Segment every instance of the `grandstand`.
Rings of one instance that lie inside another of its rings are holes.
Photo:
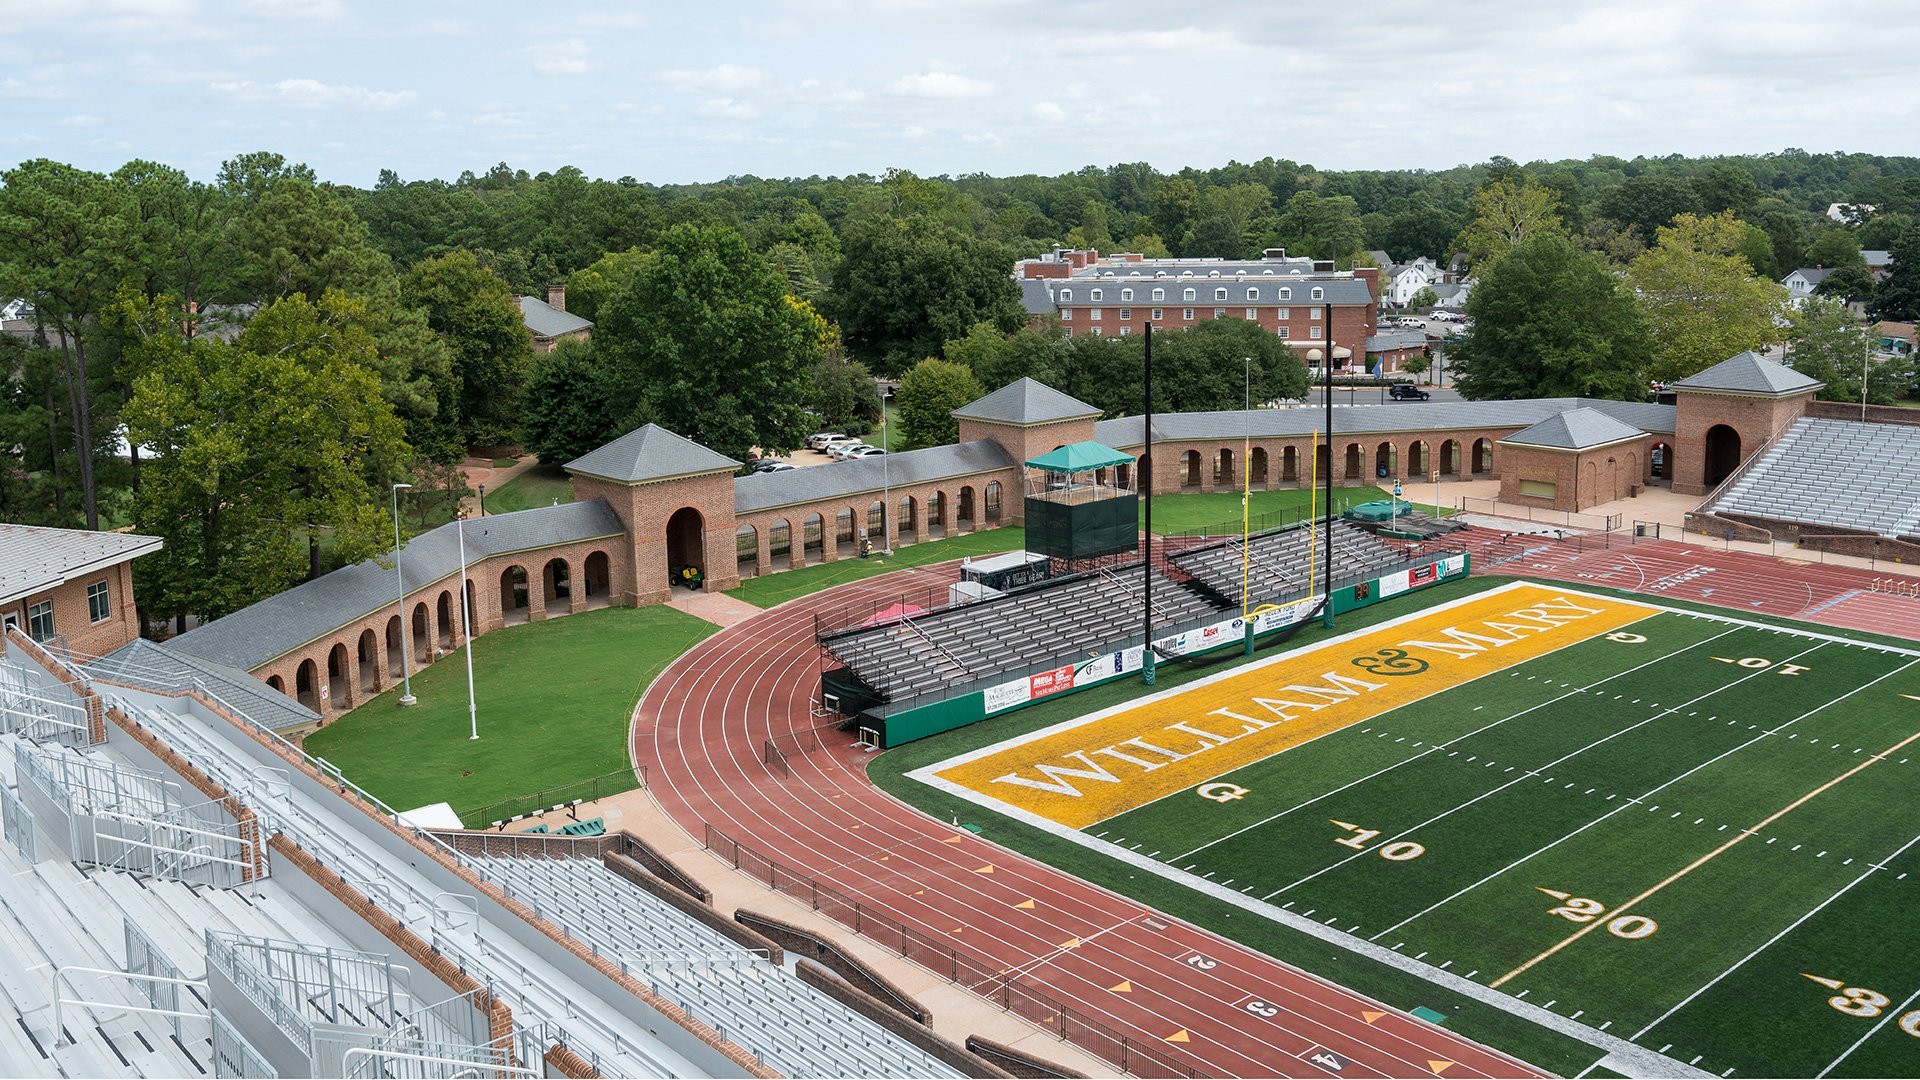
[[[1247,603],[1251,606],[1282,602],[1307,594],[1321,570],[1314,548],[1326,539],[1319,525],[1302,525],[1257,535],[1246,542]],[[1194,581],[1216,594],[1223,602],[1238,607],[1242,595],[1243,541],[1236,537],[1193,548],[1169,557],[1170,564],[1191,575]],[[1335,521],[1332,531],[1335,583],[1354,577],[1367,577],[1405,561],[1403,555],[1365,530],[1347,521]]]
[[[1823,527],[1861,532],[1891,538],[1920,539],[1920,427],[1844,420],[1801,418],[1718,494],[1702,511],[1763,524],[1784,523],[1806,532]]]
[[[62,1076],[850,1075],[962,1075],[924,1041],[898,1036],[593,860],[467,854],[466,833],[437,834],[401,825],[391,809],[217,697],[203,680],[169,692],[178,671],[141,672],[134,657],[99,673],[58,660],[13,631],[0,639],[0,807],[6,841],[0,855],[0,1054],[9,1075]]]

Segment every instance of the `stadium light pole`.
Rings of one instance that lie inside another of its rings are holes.
[[[475,694],[472,654],[473,650],[470,602],[470,590],[467,578],[467,566],[464,549],[464,524],[465,512],[462,508],[456,515],[456,530],[460,554],[462,600],[461,604],[463,633],[465,637],[466,671],[469,694],[470,740],[478,740],[477,721],[477,704]]]
[[[409,620],[405,602],[404,578],[401,566],[400,526],[397,509],[397,498],[399,490],[412,490],[412,485],[408,483],[393,483],[391,487],[395,542],[394,553],[398,591],[397,603],[401,625],[403,672],[403,695],[399,700],[400,706],[412,706],[418,703],[410,688],[410,645],[407,629]]]
[[[1240,464],[1243,475],[1242,506],[1243,510],[1242,561],[1242,618],[1244,655],[1251,656],[1254,652],[1254,633],[1249,611],[1250,533],[1250,496],[1251,492],[1250,441],[1251,411],[1250,383],[1251,355],[1243,358],[1243,446]]]
[[[1141,476],[1144,511],[1143,536],[1143,640],[1142,673],[1143,685],[1152,686],[1157,682],[1152,643],[1152,503],[1153,489],[1152,434],[1153,410],[1151,356],[1154,324],[1149,320],[1144,329],[1144,368],[1143,381],[1144,401],[1142,461],[1146,464]]]
[[[1333,407],[1332,402],[1333,380],[1332,376],[1334,340],[1331,302],[1324,304],[1324,324],[1326,328],[1327,349],[1324,366],[1325,392],[1325,422],[1327,435],[1326,516],[1323,523],[1323,583],[1323,627],[1330,630],[1334,628],[1334,617],[1332,588],[1333,496],[1333,467],[1331,455],[1333,422]]]

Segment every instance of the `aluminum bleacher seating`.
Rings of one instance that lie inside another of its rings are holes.
[[[1246,577],[1250,603],[1259,605],[1306,593],[1319,571],[1314,552],[1324,538],[1319,528],[1296,527],[1253,537],[1247,548]],[[1240,598],[1243,568],[1242,541],[1236,537],[1170,556],[1169,562],[1192,575],[1195,580],[1237,606]],[[1335,578],[1349,577],[1391,566],[1404,558],[1392,546],[1350,522],[1336,521],[1332,530]]]
[[[1902,425],[1805,418],[1798,421],[1708,507],[1714,512],[1814,526],[1827,526],[1897,537],[1920,533],[1920,428]]]
[[[692,919],[589,858],[484,856],[474,859],[517,898],[628,969],[629,973],[788,1076],[957,1076],[961,1074],[708,927]]]

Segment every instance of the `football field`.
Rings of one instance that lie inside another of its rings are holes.
[[[1516,1011],[1579,1025],[1600,1046],[1619,1038],[1715,1076],[1920,1076],[1920,663],[1920,652],[1547,585],[1515,582],[959,755],[912,772],[914,778],[1097,851]]]

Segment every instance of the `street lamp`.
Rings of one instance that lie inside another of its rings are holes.
[[[399,490],[412,490],[412,485],[408,483],[395,483],[391,485],[395,542],[394,553],[398,591],[398,609],[401,622],[403,677],[404,682],[403,695],[399,700],[400,706],[413,706],[418,702],[410,690],[410,645],[407,630],[409,620],[405,600],[404,579],[401,564],[400,526],[397,508],[397,498]]]

